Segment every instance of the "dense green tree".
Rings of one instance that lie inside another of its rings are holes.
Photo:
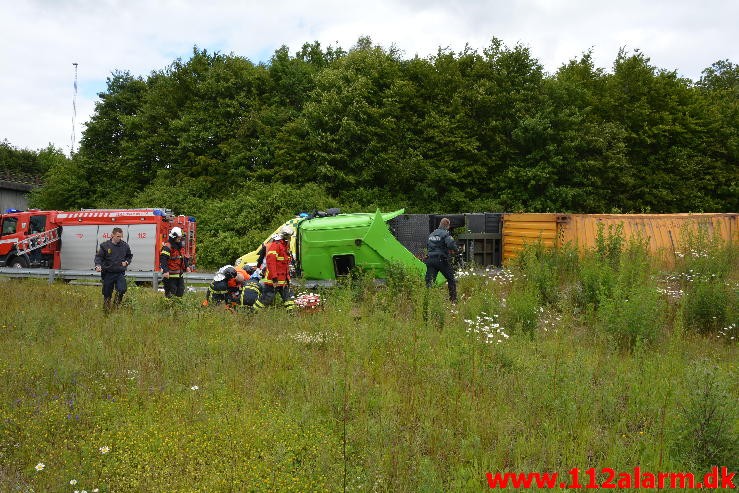
[[[47,156],[56,153],[61,154],[61,152],[50,145],[45,149],[38,151],[34,151],[27,149],[18,149],[5,139],[0,142],[0,175],[7,174],[26,181],[33,181],[39,178],[48,170],[51,163],[48,159],[39,158],[41,153]]]
[[[54,208],[146,206],[166,207],[207,218],[221,230],[244,236],[245,213],[264,223],[284,211],[283,185],[296,193],[306,193],[305,184],[317,184],[322,206],[340,205],[354,209],[405,207],[410,212],[500,211],[625,212],[736,211],[739,162],[739,68],[727,59],[714,63],[696,83],[655,67],[644,53],[620,51],[610,71],[595,66],[589,51],[549,76],[525,45],[507,46],[495,37],[481,52],[465,47],[459,54],[442,48],[433,57],[404,59],[397,47],[382,48],[364,36],[349,50],[308,42],[292,55],[284,45],[265,63],[257,65],[242,57],[193,49],[192,56],[143,77],[123,72],[113,72],[83,135],[79,151],[70,159],[50,151],[19,151],[6,142],[0,146],[0,162],[4,167],[45,173],[45,186],[33,195],[34,204]],[[221,233],[204,227],[204,237],[214,239]]]
[[[613,203],[612,186],[625,162],[623,139],[624,133],[619,126],[594,115],[594,108],[603,96],[605,83],[603,71],[594,67],[591,54],[586,52],[579,60],[572,60],[558,70],[554,77],[542,81],[537,104],[530,116],[522,118],[511,134],[521,149],[529,149],[520,160],[526,166],[510,166],[506,173],[508,188],[513,191],[521,190],[517,196],[504,191],[509,209],[566,212],[602,211],[603,205]]]
[[[739,211],[739,66],[727,60],[721,60],[704,70],[697,84],[704,102],[705,120],[701,142],[695,143],[702,146],[705,158],[709,163],[705,179],[710,180],[715,187],[713,195],[715,202],[711,205],[713,210]]]
[[[84,173],[84,169],[78,165],[78,160],[74,158],[70,159],[64,155],[61,151],[50,146],[38,153],[38,160],[44,164],[44,168],[48,170],[45,174],[43,186],[33,189],[29,197],[29,205],[35,208],[53,210],[65,210],[89,207],[93,205],[92,197],[89,192],[89,182]]]
[[[378,187],[387,177],[387,160],[384,147],[387,141],[387,114],[385,95],[396,78],[400,67],[396,52],[385,52],[381,47],[371,46],[369,39],[363,39],[345,55],[315,76],[315,86],[298,117],[284,126],[277,143],[275,178],[295,182],[315,182],[326,185],[329,190],[336,194],[363,186]]]
[[[721,207],[714,195],[722,180],[721,173],[716,173],[716,164],[706,153],[711,138],[707,136],[709,125],[706,105],[689,80],[677,77],[676,73],[659,70],[649,64],[649,59],[638,51],[629,56],[622,51],[614,64],[614,74],[608,78],[608,95],[601,107],[605,116],[620,124],[626,132],[627,166],[617,186],[621,197],[620,207],[627,211],[675,212],[686,211],[714,210]]]

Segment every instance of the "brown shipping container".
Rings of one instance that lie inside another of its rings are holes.
[[[581,251],[595,247],[598,230],[598,225],[602,224],[605,232],[614,231],[621,224],[623,228],[623,235],[626,240],[641,238],[647,240],[650,252],[662,261],[673,262],[684,246],[683,235],[687,229],[694,232],[701,228],[712,236],[719,236],[725,241],[735,242],[739,239],[737,227],[738,214],[707,213],[703,214],[576,214],[568,215],[566,220],[560,223],[560,246],[568,242],[576,244]]]
[[[712,235],[718,235],[726,242],[739,242],[739,213],[706,213],[704,214],[505,214],[503,218],[503,251],[504,263],[515,257],[524,244],[541,240],[545,246],[561,246],[569,242],[577,246],[582,251],[594,247],[598,231],[598,224],[603,224],[605,234],[622,224],[624,237],[627,241],[632,238],[643,238],[649,240],[649,249],[656,256],[667,262],[672,262],[680,252],[683,242],[682,235],[687,228],[695,232],[699,227]]]

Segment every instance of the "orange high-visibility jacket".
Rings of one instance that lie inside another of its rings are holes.
[[[264,284],[273,284],[277,287],[288,285],[289,277],[289,269],[291,261],[291,256],[288,244],[285,240],[274,240],[268,245],[265,259],[267,265],[264,280]],[[272,280],[277,279],[276,285]]]

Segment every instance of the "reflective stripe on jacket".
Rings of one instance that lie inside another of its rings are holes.
[[[164,273],[169,272],[170,277],[180,277],[186,270],[188,266],[188,259],[184,256],[181,248],[177,248],[170,242],[164,243],[160,252],[160,267]]]

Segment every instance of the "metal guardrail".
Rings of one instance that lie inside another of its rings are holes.
[[[100,273],[93,270],[69,270],[53,269],[31,268],[15,268],[5,267],[0,269],[0,277],[48,279],[48,283],[52,283],[56,280],[73,281],[71,280],[84,280],[92,282],[99,282],[100,278]],[[127,271],[126,277],[138,283],[145,283],[150,284],[156,289],[162,279],[160,271]],[[214,273],[201,272],[185,273],[186,282],[207,285],[213,280]]]
[[[87,281],[91,283],[100,283],[100,273],[93,270],[73,270],[30,268],[22,268],[0,267],[0,277],[48,279],[49,284],[56,280],[71,281]],[[126,277],[138,283],[146,283],[157,289],[162,279],[160,271],[126,271]],[[187,285],[199,285],[208,286],[216,273],[210,272],[193,272],[184,274]],[[295,279],[291,281],[297,288],[312,289],[320,287],[330,287],[336,285],[336,280],[309,280]]]

